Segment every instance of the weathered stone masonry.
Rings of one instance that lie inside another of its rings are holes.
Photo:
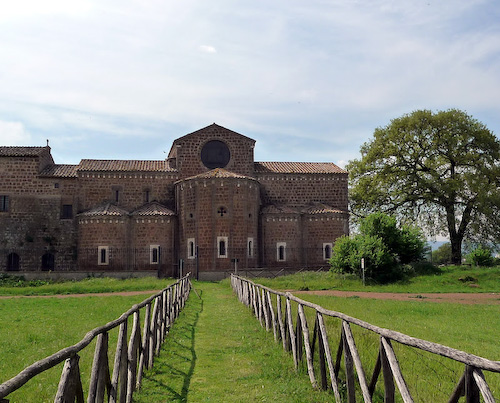
[[[167,159],[153,161],[84,159],[77,165],[54,164],[49,147],[0,147],[0,268],[4,271],[117,272],[135,273],[153,271],[162,276],[178,276],[180,270],[197,274],[202,278],[215,278],[235,269],[262,268],[269,269],[315,267],[326,266],[335,239],[348,232],[347,172],[332,163],[274,162],[254,162],[255,140],[214,124],[174,140]]]

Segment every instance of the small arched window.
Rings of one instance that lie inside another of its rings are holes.
[[[228,237],[217,237],[217,242],[218,258],[227,258],[228,256]]]
[[[286,261],[286,242],[278,242],[277,245],[277,261]]]
[[[20,259],[18,254],[16,253],[10,253],[7,257],[7,271],[19,271],[20,265]]]

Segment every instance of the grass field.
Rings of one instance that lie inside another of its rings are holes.
[[[220,283],[194,283],[202,298],[192,294],[185,310],[174,325],[154,369],[147,373],[141,392],[134,398],[138,402],[175,401],[252,401],[314,402],[331,401],[331,395],[311,390],[305,368],[295,373],[291,356],[283,352],[280,344],[275,344],[271,333],[266,333],[248,309],[236,300],[226,280]],[[135,303],[143,300],[144,296],[125,297],[121,296],[105,297],[94,296],[75,298],[28,298],[0,299],[0,338],[0,383],[33,362],[80,340],[87,331],[117,317]],[[464,305],[418,301],[395,301],[301,295],[301,297],[333,310],[340,311],[377,325],[463,350],[494,360],[500,360],[498,337],[500,330],[500,307],[491,305]],[[396,345],[395,349],[405,376],[416,401],[446,401],[464,368],[445,359]],[[62,365],[25,385],[21,390],[9,396],[11,402],[52,401],[60,374]],[[284,289],[301,288],[318,289],[322,287],[337,288],[340,280],[327,273],[313,274],[308,273],[266,281],[271,287]],[[364,330],[353,328],[355,339],[368,374],[372,370],[378,349],[378,338]],[[442,287],[432,285],[432,279],[414,279],[415,292],[436,292],[436,288],[457,292],[456,278],[465,274],[450,270],[433,279]],[[488,269],[493,278],[498,275],[498,268],[465,270],[472,276],[476,276],[480,286],[494,287],[483,277]],[[86,390],[94,345],[90,345],[81,360],[82,374]],[[327,319],[331,347],[335,351],[340,332],[339,320]],[[498,374],[487,374],[486,378],[496,398],[500,399],[500,380]],[[94,290],[92,280],[78,287],[86,293]],[[110,334],[110,346],[116,343],[116,331]],[[384,288],[371,287],[373,291],[390,291]],[[154,288],[161,289],[167,284],[163,281]],[[391,292],[399,288],[403,292],[404,284],[398,284]],[[355,289],[355,280],[345,280]],[[135,284],[129,279],[131,288],[144,286]],[[379,392],[374,401],[381,401]]]
[[[63,281],[53,282],[41,280],[25,281],[19,277],[7,276],[0,276],[0,296],[7,296],[22,295],[26,296],[33,295],[79,294],[88,293],[122,292],[127,291],[161,290],[174,281],[171,279],[159,279],[155,277],[132,278],[124,279],[90,277],[80,281]]]
[[[63,348],[75,344],[80,341],[89,330],[102,325],[118,317],[133,305],[145,299],[144,295],[129,297],[120,296],[104,297],[98,296],[60,299],[56,297],[42,298],[28,298],[0,299],[0,320],[2,324],[0,328],[0,382],[7,380],[18,373],[27,366],[58,351]],[[53,401],[62,368],[61,364],[30,381],[18,391],[10,395],[11,402],[46,402]],[[91,344],[81,352],[81,363],[82,379],[88,383],[91,364],[95,343]],[[110,336],[110,346],[116,345],[117,331],[111,331]]]
[[[457,293],[500,292],[500,267],[493,267],[489,268],[481,267],[452,266],[440,268],[438,273],[418,276],[399,282],[383,285],[368,284],[364,287],[359,278],[327,272],[303,272],[292,275],[273,278],[252,278],[252,281],[280,290],[338,290],[384,292],[413,293]]]

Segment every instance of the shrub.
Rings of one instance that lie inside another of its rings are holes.
[[[420,229],[410,226],[397,227],[395,218],[382,213],[373,213],[360,222],[360,234],[352,237],[343,236],[336,241],[330,262],[332,271],[339,273],[351,273],[361,276],[361,259],[365,259],[365,277],[383,283],[397,280],[413,270],[408,264],[422,259],[425,249],[425,240]]]
[[[360,234],[378,237],[382,239],[389,252],[395,255],[399,261],[404,264],[421,260],[424,255],[426,243],[425,239],[420,228],[413,226],[405,225],[400,228],[397,227],[397,223],[395,218],[386,214],[378,212],[371,214],[361,221],[360,226]]]
[[[493,266],[495,259],[493,258],[491,249],[481,246],[479,246],[474,249],[468,254],[466,256],[466,262],[473,265],[478,266]]]
[[[386,282],[390,279],[393,267],[396,263],[394,256],[391,254],[381,238],[375,236],[365,235],[358,235],[351,238],[344,236],[338,239],[335,244],[330,262],[333,271],[339,273],[350,273],[355,274],[360,277],[362,276],[361,264],[361,260],[365,259],[365,276],[379,282]]]

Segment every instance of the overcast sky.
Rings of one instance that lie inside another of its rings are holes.
[[[127,159],[163,159],[174,139],[215,122],[256,140],[255,158],[260,161],[331,161],[343,166],[350,159],[358,158],[360,145],[370,139],[375,128],[388,124],[390,120],[417,109],[462,109],[487,125],[496,135],[500,135],[500,2],[496,0],[278,0],[272,1],[128,0],[17,0],[0,2],[0,145],[44,145],[49,138],[55,163],[78,163],[82,158]]]

